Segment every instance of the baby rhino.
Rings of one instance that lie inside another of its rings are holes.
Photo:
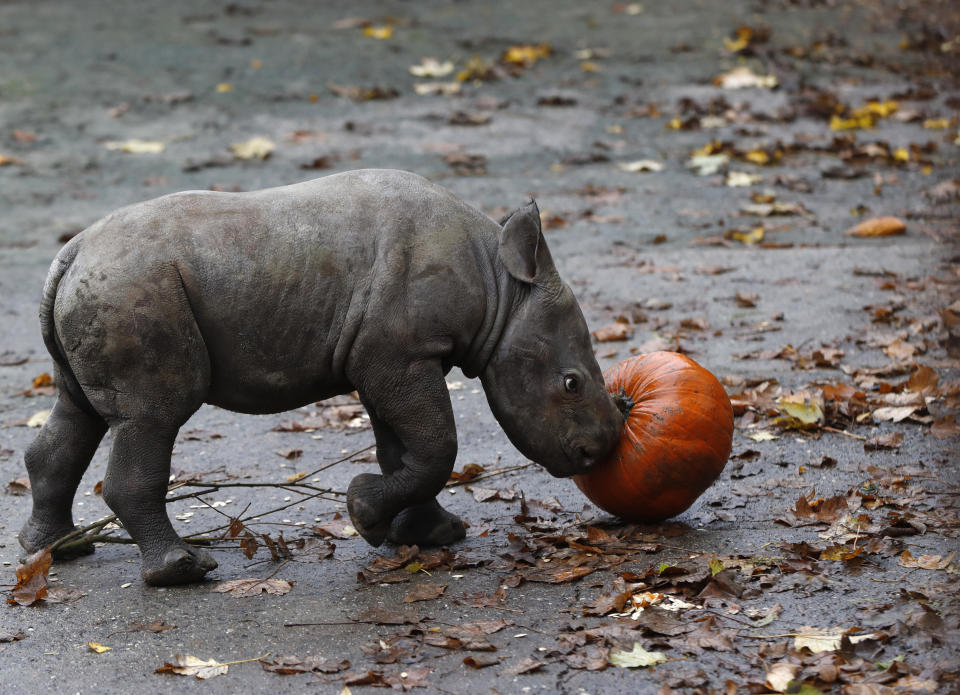
[[[33,510],[18,538],[27,551],[39,550],[73,529],[71,506],[78,484],[108,427],[113,438],[102,495],[141,549],[143,579],[152,586],[196,582],[217,565],[208,553],[187,545],[174,530],[164,509],[172,449],[178,430],[204,402],[242,413],[276,413],[356,390],[371,419],[382,475],[360,473],[348,487],[348,509],[353,525],[369,543],[447,544],[464,537],[464,524],[435,500],[452,471],[457,451],[455,421],[444,377],[453,366],[481,380],[491,409],[514,446],[557,477],[583,473],[612,450],[624,421],[605,388],[582,313],[569,287],[559,278],[541,232],[539,213],[533,201],[498,224],[421,176],[394,170],[356,170],[294,185],[247,193],[183,192],[122,208],[89,227],[62,248],[47,277],[40,312],[42,335],[55,364],[58,398],[51,415],[24,457],[33,489]]]

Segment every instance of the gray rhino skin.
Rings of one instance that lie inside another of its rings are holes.
[[[606,390],[579,305],[555,268],[540,229],[539,213],[533,201],[498,224],[421,176],[393,170],[358,170],[279,188],[246,193],[184,192],[121,208],[91,226],[63,247],[49,271],[39,312],[44,341],[55,362],[58,398],[50,417],[24,456],[33,490],[33,510],[19,537],[24,549],[36,551],[74,529],[71,506],[79,482],[107,428],[113,432],[103,496],[142,551],[142,577],[150,585],[196,582],[217,565],[208,553],[187,545],[172,528],[165,507],[171,452],[179,428],[204,402],[243,413],[275,413],[356,390],[370,415],[382,475],[360,474],[349,484],[348,509],[353,525],[369,543],[446,544],[464,537],[464,524],[435,501],[453,469],[457,448],[455,423],[444,376],[455,364],[469,377],[480,376],[490,407],[516,448],[557,477],[583,473],[612,449],[624,424],[622,415]]]

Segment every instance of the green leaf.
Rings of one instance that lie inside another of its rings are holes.
[[[887,661],[880,661],[876,662],[877,669],[882,670],[887,670],[896,662],[901,662],[905,659],[904,655],[900,654],[891,660]]]
[[[409,573],[413,574],[419,571],[423,568],[423,563],[416,561],[411,563],[404,567],[405,571],[409,572]]]
[[[714,576],[723,570],[725,566],[722,561],[716,558],[714,558],[710,561],[709,565],[711,576]]]
[[[674,563],[665,562],[661,562],[657,568],[657,574],[661,574],[667,569],[671,567],[675,566]]]
[[[652,666],[667,661],[666,656],[661,652],[649,652],[644,649],[640,643],[635,642],[632,651],[626,652],[619,650],[612,651],[609,656],[609,663],[618,666],[626,668],[635,668]]]

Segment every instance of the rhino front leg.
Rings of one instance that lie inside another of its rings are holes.
[[[382,475],[362,474],[355,477],[348,488],[348,508],[354,527],[371,545],[378,546],[391,534],[396,519],[399,542],[412,540],[411,534],[429,542],[437,524],[454,526],[435,499],[448,479],[456,457],[457,447],[455,423],[442,369],[438,361],[428,360],[413,363],[407,366],[389,365],[373,374],[366,374],[360,385],[360,391],[375,425]]]
[[[398,545],[417,545],[421,547],[447,545],[455,542],[465,537],[465,525],[459,517],[443,508],[435,497],[427,502],[406,507],[398,513],[391,524],[387,537],[388,542]],[[406,452],[401,441],[389,426],[378,417],[369,403],[365,403],[373,428],[377,444],[377,456],[381,471],[388,476],[403,467],[402,457]]]

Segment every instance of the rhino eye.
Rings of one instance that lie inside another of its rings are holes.
[[[564,386],[567,391],[572,393],[576,392],[579,388],[579,381],[577,377],[573,375],[569,375],[564,378]]]

